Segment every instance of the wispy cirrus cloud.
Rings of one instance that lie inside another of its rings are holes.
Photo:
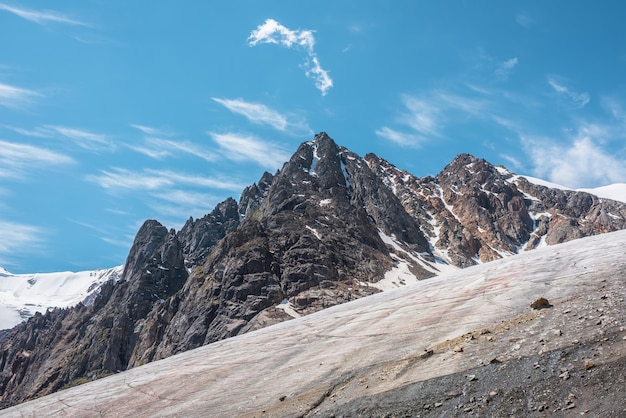
[[[151,191],[156,190],[166,192],[173,189],[184,186],[221,189],[226,190],[240,190],[243,185],[231,180],[218,179],[186,174],[167,170],[163,170],[145,169],[141,171],[135,171],[123,168],[115,167],[108,170],[102,170],[97,174],[87,175],[85,179],[96,184],[105,189],[112,191]]]
[[[519,61],[517,57],[514,57],[503,62],[499,64],[495,71],[495,75],[502,80],[507,80],[510,74],[514,68],[518,65]]]
[[[307,57],[304,64],[305,75],[315,81],[316,88],[320,90],[323,96],[327,94],[328,90],[333,86],[333,81],[329,75],[328,71],[323,69],[314,50],[315,42],[314,31],[310,30],[293,30],[286,27],[273,19],[267,19],[264,23],[251,32],[248,38],[249,45],[253,47],[259,44],[276,44],[290,49],[295,47],[304,49],[307,53]]]
[[[571,89],[565,85],[565,83],[559,81],[554,77],[549,77],[547,81],[549,85],[553,88],[555,92],[568,98],[575,104],[580,107],[583,107],[590,102],[590,95],[586,92],[579,93]]]
[[[104,149],[108,149],[110,150],[115,149],[115,144],[107,135],[90,132],[85,130],[62,126],[50,125],[45,125],[43,129],[53,133],[55,133],[73,141],[77,145],[82,148],[93,151],[99,151]]]
[[[92,26],[85,22],[74,19],[64,14],[55,11],[45,10],[34,10],[21,8],[9,5],[5,3],[0,3],[0,9],[9,12],[26,20],[42,25],[49,23],[56,23],[67,24],[75,26]]]
[[[260,166],[274,169],[279,167],[290,158],[290,154],[279,145],[262,140],[252,135],[245,135],[233,133],[226,133],[222,134],[213,132],[206,132],[219,146],[221,154],[227,158],[234,161],[250,161],[254,162]]]
[[[379,136],[398,145],[406,147],[418,147],[432,140],[443,136],[443,131],[449,119],[455,119],[457,115],[482,117],[481,113],[485,106],[485,101],[477,99],[443,91],[433,91],[420,96],[405,94],[401,96],[401,100],[403,108],[395,118],[395,122],[400,128],[384,126],[374,132]]]
[[[222,105],[232,112],[242,115],[252,122],[255,123],[268,125],[277,130],[284,132],[291,131],[296,135],[305,133],[309,134],[313,132],[306,122],[296,116],[283,114],[263,104],[250,102],[244,100],[240,98],[235,99],[215,98],[211,99]]]
[[[20,108],[30,103],[35,99],[43,95],[33,90],[26,89],[9,85],[8,84],[0,83],[0,106],[11,108]]]
[[[55,166],[70,164],[75,162],[72,158],[66,155],[43,148],[25,144],[16,143],[0,140],[0,178],[23,178],[28,171],[48,166]]]
[[[36,127],[33,129],[27,129],[6,125],[2,125],[4,128],[9,129],[24,136],[43,138],[70,139],[76,145],[84,149],[95,152],[105,150],[114,150],[116,147],[114,142],[108,135],[96,133],[81,129],[71,127],[56,125],[44,125]]]
[[[131,126],[144,134],[144,145],[126,144],[128,148],[154,159],[162,159],[179,154],[191,155],[202,159],[209,162],[215,162],[219,157],[218,155],[191,141],[185,140],[173,139],[172,137],[176,135],[175,133],[158,128],[132,124]]]
[[[45,231],[39,227],[11,221],[0,220],[0,246],[0,262],[4,265],[10,265],[10,256],[23,252],[25,248],[32,252],[32,250],[41,247],[44,241]]]
[[[377,135],[402,147],[417,148],[421,146],[421,145],[428,140],[423,136],[416,135],[409,133],[399,131],[385,126],[375,131],[376,135]]]

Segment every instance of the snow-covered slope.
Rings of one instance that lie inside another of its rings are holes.
[[[601,198],[614,200],[626,203],[626,183],[619,183],[593,188],[586,188],[572,189],[565,186],[529,176],[521,175],[530,182],[542,186],[564,190],[571,190],[585,192],[595,195]]]
[[[421,383],[444,376],[449,380],[436,384],[435,402],[429,404],[444,416],[445,412],[471,410],[472,402],[486,408],[501,403],[508,413],[484,413],[489,416],[511,416],[512,400],[521,399],[521,409],[512,415],[528,416],[537,408],[536,398],[552,393],[550,408],[578,406],[574,413],[589,412],[590,416],[619,416],[596,409],[623,402],[624,387],[616,386],[618,401],[608,399],[612,392],[602,392],[603,399],[595,395],[592,377],[620,363],[625,355],[623,319],[626,312],[624,298],[626,230],[571,241],[501,259],[346,303],[300,318],[218,342],[0,411],[1,416],[114,416],[118,417],[181,416],[372,416],[359,408],[376,407],[374,397],[387,401],[408,387],[418,388],[396,404],[402,407],[418,398],[412,417],[423,408]],[[540,295],[551,303],[550,309],[534,310],[529,305]],[[549,390],[532,391],[549,380],[555,385]]]
[[[0,329],[9,329],[38,312],[45,312],[48,308],[73,306],[81,302],[89,304],[102,284],[110,279],[117,280],[121,277],[123,270],[123,265],[109,269],[78,272],[41,273],[35,274],[12,274],[0,267]]]
[[[588,189],[585,188],[577,189],[577,191],[582,191],[587,192],[591,194],[597,195],[599,197],[624,202],[626,203],[626,183],[617,183],[615,184]]]

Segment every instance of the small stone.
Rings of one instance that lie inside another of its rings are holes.
[[[498,392],[496,391],[491,391],[489,394],[489,396],[494,397],[498,395]]]
[[[585,360],[584,364],[585,370],[588,370],[594,367],[595,366],[593,362],[589,360]]]
[[[441,402],[437,402],[433,405],[436,407],[440,407],[444,404]]]
[[[537,310],[553,307],[550,303],[546,298],[542,297],[537,297],[534,302],[531,303],[530,307]]]
[[[459,345],[458,345],[453,348],[454,353],[455,352],[463,352],[463,347]]]
[[[567,410],[572,409],[576,407],[576,404],[572,402],[573,403],[569,403],[565,408]]]
[[[466,376],[468,380],[469,381],[473,381],[477,380],[477,379],[476,375],[471,374]]]

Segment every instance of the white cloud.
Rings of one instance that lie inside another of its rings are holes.
[[[69,139],[74,143],[80,147],[91,151],[114,150],[115,146],[114,142],[107,135],[99,134],[76,128],[56,125],[45,125],[36,127],[31,130],[5,125],[2,126],[24,136],[40,138],[58,138]]]
[[[14,222],[0,220],[0,244],[0,257],[2,257],[24,251],[24,247],[31,249],[38,246],[42,243],[44,233],[43,230],[38,227]],[[2,260],[3,264],[7,261]]]
[[[176,134],[164,131],[160,129],[156,128],[139,125],[130,125],[146,135],[144,138],[144,145],[125,144],[128,148],[154,159],[161,159],[182,153],[197,157],[209,162],[213,162],[219,159],[217,155],[190,141],[186,140],[165,139],[157,136],[171,137]]]
[[[519,62],[517,56],[501,63],[496,69],[495,73],[498,78],[502,80],[507,80],[512,70],[516,67]]]
[[[528,29],[529,28],[533,25],[535,21],[533,17],[529,14],[525,12],[521,12],[517,14],[516,14],[515,18],[517,23],[521,26]]]
[[[43,132],[47,131],[51,133],[51,136],[56,136],[55,133],[60,135],[73,141],[74,143],[82,148],[94,151],[98,151],[104,149],[114,149],[115,147],[114,143],[106,135],[93,133],[87,131],[69,127],[52,125],[44,125],[40,131]]]
[[[256,30],[253,30],[248,38],[249,45],[253,47],[259,44],[274,44],[290,48],[297,47],[304,48],[308,57],[304,65],[306,77],[314,79],[317,88],[321,91],[322,95],[326,95],[329,89],[333,86],[333,82],[329,75],[328,71],[324,70],[321,65],[314,50],[315,40],[312,30],[293,30],[286,27],[273,19],[267,19],[263,24],[258,26]]]
[[[99,175],[90,175],[86,176],[86,180],[97,184],[103,188],[112,191],[134,190],[135,191],[153,191],[157,190],[165,194],[181,186],[196,187],[213,188],[229,190],[240,190],[243,186],[235,181],[216,179],[179,173],[167,170],[160,170],[146,169],[141,172],[115,167],[108,170],[101,170]]]
[[[567,87],[553,78],[548,78],[548,83],[554,90],[556,92],[567,97],[573,101],[577,106],[582,107],[589,103],[590,97],[587,92],[579,93],[572,90]]]
[[[115,190],[121,190],[125,189],[132,190],[152,190],[171,186],[174,184],[172,180],[161,176],[138,172],[134,172],[130,170],[121,168],[112,168],[110,171],[106,170],[101,170],[99,175],[90,175],[86,176],[86,180],[96,183],[104,189]]]
[[[173,133],[164,130],[160,128],[156,128],[137,124],[131,124],[130,126],[138,130],[147,135],[152,136],[164,136],[168,137],[173,136]]]
[[[44,166],[61,165],[75,163],[71,157],[49,150],[31,145],[14,143],[0,140],[0,178],[20,178],[24,176],[25,172]]]
[[[41,94],[34,91],[0,83],[0,106],[11,108],[19,108],[31,102],[34,98],[43,96]]]
[[[401,132],[385,126],[380,129],[375,131],[376,135],[377,135],[400,146],[405,147],[418,148],[421,144],[427,140],[423,137],[422,137],[404,132]]]
[[[189,141],[177,141],[173,140],[149,137],[145,139],[147,144],[154,150],[159,149],[169,154],[168,150],[192,155],[209,162],[217,161],[218,156]]]
[[[42,25],[50,22],[67,24],[77,26],[90,26],[89,24],[71,18],[58,12],[46,10],[47,11],[37,11],[20,8],[8,5],[4,3],[0,3],[0,9],[14,14],[26,20]]]
[[[221,152],[225,157],[234,161],[252,161],[263,167],[275,169],[279,167],[290,158],[290,154],[277,145],[263,141],[251,135],[242,135],[231,133],[220,134],[212,132],[206,133],[220,146]]]
[[[522,138],[526,151],[532,159],[534,167],[534,175],[552,182],[572,188],[593,187],[626,181],[626,163],[623,159],[609,153],[596,143],[591,136],[587,135],[581,129],[581,134],[569,144],[565,145],[556,144],[551,139]]]
[[[294,134],[307,133],[312,133],[311,129],[304,121],[300,120],[295,117],[282,114],[277,111],[259,103],[248,102],[240,98],[234,99],[213,98],[211,99],[222,105],[232,112],[242,115],[252,122],[269,125],[275,129],[283,132],[288,131],[294,131]]]

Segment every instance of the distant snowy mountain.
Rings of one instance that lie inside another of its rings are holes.
[[[80,302],[90,304],[98,293],[100,286],[108,280],[117,280],[121,277],[123,270],[123,265],[109,269],[78,272],[41,273],[33,274],[12,274],[0,266],[0,329],[9,329],[38,312],[44,313],[48,308],[74,306]]]

